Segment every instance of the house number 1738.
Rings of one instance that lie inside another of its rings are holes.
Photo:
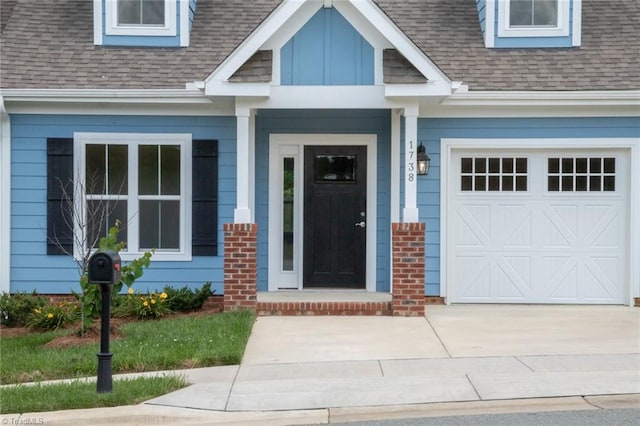
[[[407,161],[406,165],[408,174],[407,175],[409,182],[413,182],[415,178],[415,149],[414,144],[412,140],[410,140],[408,149],[406,157]]]

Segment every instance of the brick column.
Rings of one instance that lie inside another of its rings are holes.
[[[236,223],[224,225],[224,311],[232,311],[244,309],[256,310],[257,300],[257,224]]]
[[[425,287],[425,235],[426,225],[422,223],[392,223],[393,286],[392,299],[392,312],[394,316],[424,316]]]

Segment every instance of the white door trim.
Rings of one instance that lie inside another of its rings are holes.
[[[268,291],[277,291],[279,287],[278,283],[281,277],[280,255],[282,250],[280,238],[282,234],[282,202],[280,170],[280,159],[284,154],[297,158],[294,171],[295,177],[295,185],[294,212],[295,246],[303,248],[303,206],[304,188],[303,181],[304,159],[303,150],[306,145],[322,145],[326,146],[357,145],[367,146],[367,193],[366,214],[367,219],[366,236],[367,240],[366,249],[366,292],[376,292],[377,202],[377,135],[373,134],[270,134],[269,139],[269,201],[268,286]],[[298,284],[294,287],[302,291],[302,253],[299,248],[297,257],[294,253],[294,278]]]
[[[448,267],[452,248],[448,243],[448,229],[449,225],[447,215],[450,204],[449,195],[452,183],[449,177],[452,165],[453,151],[459,149],[471,149],[475,150],[490,149],[528,150],[599,149],[617,149],[628,150],[629,154],[628,188],[629,194],[629,204],[628,227],[629,231],[628,248],[628,268],[627,275],[629,284],[627,302],[631,307],[634,303],[634,298],[640,296],[640,247],[640,138],[593,138],[505,139],[458,139],[442,138],[441,143],[440,207],[440,295],[446,298],[447,303],[450,304],[452,295],[451,272]]]

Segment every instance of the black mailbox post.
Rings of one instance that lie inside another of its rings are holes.
[[[101,287],[102,303],[101,320],[101,340],[100,353],[98,353],[97,390],[98,393],[108,393],[112,392],[112,368],[111,361],[113,354],[109,352],[110,314],[111,296],[113,285],[121,280],[121,258],[115,251],[99,251],[92,255],[89,260],[88,267],[88,282],[94,284],[99,284]]]

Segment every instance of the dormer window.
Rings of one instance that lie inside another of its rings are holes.
[[[509,28],[556,28],[558,25],[558,0],[511,0],[509,10]]]
[[[164,0],[118,0],[116,4],[118,26],[165,26],[165,7]]]
[[[498,37],[565,37],[569,35],[570,21],[570,0],[499,0],[498,16],[499,18]]]
[[[176,13],[176,0],[105,0],[105,35],[133,36],[177,36]]]

